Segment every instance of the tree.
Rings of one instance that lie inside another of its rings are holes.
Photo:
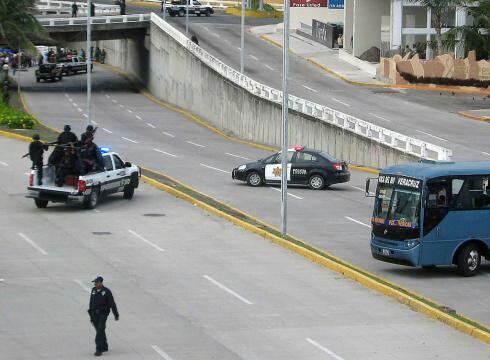
[[[37,21],[33,13],[35,0],[0,0],[0,36],[8,45],[14,49],[21,48],[26,51],[33,52],[35,48],[32,40],[37,39],[45,34],[43,27]]]
[[[438,54],[441,54],[443,49],[443,43],[442,30],[444,25],[443,23],[443,19],[448,10],[453,9],[459,6],[466,6],[473,1],[465,0],[408,0],[414,3],[417,3],[430,9],[435,30],[436,30],[436,36],[437,50]]]
[[[465,47],[466,53],[470,50],[476,50],[477,59],[487,59],[490,55],[490,0],[481,0],[476,6],[468,8],[468,13],[473,19],[472,24],[453,28],[444,35],[444,47],[451,48],[462,43]]]

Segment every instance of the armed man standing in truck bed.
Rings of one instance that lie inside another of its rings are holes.
[[[107,318],[111,310],[114,315],[115,321],[119,321],[119,313],[111,291],[103,285],[103,278],[100,276],[93,280],[94,284],[91,293],[89,308],[88,312],[90,317],[90,320],[96,330],[96,338],[95,336],[96,349],[95,356],[101,356],[103,352],[108,352],[108,345],[105,330]]]

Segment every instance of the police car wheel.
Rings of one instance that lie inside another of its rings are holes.
[[[249,185],[253,187],[257,187],[262,185],[262,178],[258,172],[254,171],[251,171],[247,176],[246,180],[248,184]]]
[[[325,186],[325,182],[324,178],[320,175],[312,175],[309,180],[309,187],[314,190],[320,190],[324,188]]]
[[[185,11],[181,9],[180,11],[179,9],[178,15],[179,17],[183,17],[185,15]]]
[[[92,209],[96,208],[99,199],[100,191],[98,187],[93,187],[92,190],[91,194],[87,197],[84,203],[84,207],[87,209]]]
[[[210,17],[210,12],[208,9],[206,12],[205,10],[205,15],[206,17]]]
[[[457,264],[460,272],[463,276],[468,277],[476,275],[479,270],[481,262],[481,258],[480,249],[477,244],[473,243],[469,243],[460,250],[458,254]]]
[[[36,199],[34,199],[35,204],[37,208],[46,208],[48,204],[48,200]]]

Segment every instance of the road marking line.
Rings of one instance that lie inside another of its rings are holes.
[[[6,280],[4,279],[0,279],[0,282],[4,282]]]
[[[154,129],[157,127],[153,125],[154,124],[148,123],[147,124],[148,126]]]
[[[73,102],[72,104],[74,107],[78,107],[78,105],[77,104]]]
[[[187,143],[198,147],[205,148],[206,146],[199,144],[189,141],[186,141]]]
[[[81,281],[77,279],[74,279],[74,282],[78,284],[82,289],[89,293],[91,292],[91,289]]]
[[[82,115],[86,118],[88,118],[88,115],[86,114],[84,114]]]
[[[104,131],[110,134],[112,134],[112,131],[109,130],[105,128],[102,128]]]
[[[225,291],[234,296],[243,302],[249,305],[253,305],[253,303],[240,295],[234,291],[228,288],[214,279],[207,275],[203,275],[203,279],[204,278],[220,288]]]
[[[124,109],[126,107],[122,104],[119,104],[120,107]]]
[[[127,109],[127,110],[129,113],[133,113],[133,112],[131,109]]]
[[[77,108],[77,109],[79,112],[83,112],[83,111],[81,108]]]
[[[167,360],[173,360],[169,355],[156,345],[152,345],[151,348],[164,359]]]
[[[269,69],[269,70],[274,71],[274,68],[266,64],[264,66]]]
[[[21,237],[34,248],[40,252],[40,253],[44,255],[48,255],[49,254],[32,240],[27,237],[27,236],[22,233],[18,233],[19,236]]]
[[[354,219],[348,216],[345,216],[345,218],[355,223],[366,227],[371,228],[371,226],[360,221]]]
[[[344,359],[332,351],[326,348],[310,338],[306,338],[305,340],[309,343],[317,348],[322,351],[331,356],[333,359],[338,360],[344,360]]]
[[[4,166],[9,166],[8,163],[1,161],[0,160],[0,164]]]
[[[137,115],[135,115],[137,119],[141,120],[143,119],[139,116]]]
[[[392,121],[381,116],[377,115],[373,113],[367,113],[370,115],[376,118],[387,122],[391,122]]]
[[[331,100],[332,100],[341,104],[347,107],[351,107],[352,106],[342,101],[332,97]]]
[[[153,150],[160,153],[173,157],[177,157],[177,155],[172,154],[161,150],[156,148],[153,149]]]
[[[490,153],[486,152],[482,152],[482,154],[484,154],[488,156],[490,156]]]
[[[137,144],[138,142],[134,140],[124,137],[120,137],[123,139],[130,142]]]
[[[231,172],[223,170],[218,168],[207,165],[201,163],[200,165],[207,168],[222,172],[227,174],[231,174],[229,173]]]
[[[229,153],[224,153],[227,155],[238,158],[246,160],[252,160],[249,158],[245,157]]]
[[[359,190],[363,192],[365,192],[365,188],[364,190],[363,188],[352,185],[349,186],[355,189]]]
[[[163,249],[157,245],[146,239],[137,233],[132,230],[128,229],[128,232],[132,234],[134,236],[141,240],[152,247],[161,252],[162,252],[165,250]]]
[[[294,198],[301,200],[302,200],[304,199],[296,195],[292,194],[288,192],[288,195]],[[272,187],[271,188],[271,189],[276,191],[281,192],[281,189],[276,188]]]
[[[250,59],[251,58],[254,60],[259,61],[259,60],[256,56],[252,55],[250,55]]]
[[[97,209],[94,209],[94,212],[99,213],[101,213],[101,211]]]
[[[163,132],[161,133],[169,137],[174,138],[175,138],[175,136],[167,132]]]
[[[117,100],[113,99],[112,100],[113,103],[117,103]]]
[[[73,102],[73,99],[69,97],[68,96],[69,95],[65,95],[69,98],[67,99],[71,102]]]
[[[237,47],[238,50],[241,51],[241,47]]]
[[[95,124],[93,125],[98,125],[98,123],[93,120],[91,120],[91,123]]]
[[[431,134],[423,131],[417,130],[416,131],[418,132],[426,135],[439,140],[445,142],[449,141],[445,139]]]
[[[305,85],[302,85],[303,87],[313,92],[317,93],[318,91]]]
[[[109,98],[110,100],[111,96],[107,94],[105,95],[108,100]]]
[[[216,37],[219,38],[220,38],[220,35],[214,32],[211,33],[211,34]]]

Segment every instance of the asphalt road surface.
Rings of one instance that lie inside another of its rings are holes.
[[[350,85],[326,73],[297,56],[291,54],[289,84],[291,94],[324,105],[386,128],[438,145],[452,149],[456,160],[490,160],[490,146],[488,142],[490,128],[488,124],[462,117],[456,114],[459,111],[490,108],[490,97],[486,95],[471,95],[382,88],[369,88]],[[202,47],[225,63],[236,69],[240,69],[240,18],[219,12],[209,18],[189,16],[189,34],[196,34]],[[282,85],[282,50],[247,31],[245,42],[245,73],[252,78],[280,90]],[[278,22],[277,20],[246,18],[248,31],[250,27]],[[167,16],[166,20],[184,32],[185,28],[185,18]],[[159,10],[153,7],[129,6],[128,13],[146,13]]]
[[[225,139],[194,123],[185,117],[156,104],[134,91],[124,79],[108,70],[96,66],[93,76],[93,122],[99,127],[96,138],[98,145],[110,146],[127,160],[168,174],[216,198],[232,205],[276,226],[280,225],[280,190],[272,187],[250,188],[244,184],[232,181],[230,172],[232,168],[253,159],[261,158],[269,153],[246,145]],[[490,262],[483,262],[481,274],[473,278],[461,278],[455,267],[442,267],[432,270],[416,269],[384,263],[372,259],[370,252],[370,219],[372,212],[372,199],[364,197],[364,180],[370,174],[352,171],[352,183],[334,186],[329,190],[317,192],[302,188],[290,188],[289,205],[289,232],[352,263],[433,299],[463,314],[490,325],[490,305],[487,300],[490,289]],[[59,128],[68,123],[77,133],[81,133],[87,123],[85,116],[85,75],[64,77],[62,82],[36,84],[33,73],[22,73],[22,88],[26,99],[32,111],[47,124]]]
[[[104,357],[117,359],[214,360],[353,359],[489,359],[488,346],[323,268],[188,204],[143,184],[131,201],[123,200],[121,195],[112,195],[93,212],[57,204],[41,210],[34,207],[33,200],[25,198],[27,160],[19,159],[27,144],[0,137],[0,218],[2,251],[0,255],[0,342],[3,359],[91,359],[94,333],[86,314],[92,278],[100,274],[104,276],[106,285],[113,291],[121,316],[117,323],[109,316],[107,333],[110,350]]]

